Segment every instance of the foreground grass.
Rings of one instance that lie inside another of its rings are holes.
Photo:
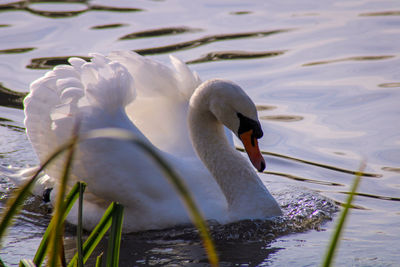
[[[75,136],[66,144],[55,151],[43,164],[26,184],[14,192],[13,196],[9,199],[0,220],[0,246],[8,228],[12,224],[12,220],[20,210],[30,191],[33,187],[39,174],[60,155],[65,152],[67,153],[64,169],[60,180],[54,214],[36,252],[34,259],[22,259],[19,266],[42,266],[47,254],[47,266],[54,266],[83,267],[97,246],[109,230],[109,238],[108,249],[105,257],[103,252],[97,256],[96,266],[102,266],[104,259],[107,267],[117,267],[119,262],[120,245],[123,221],[123,205],[114,202],[110,205],[97,225],[83,243],[82,232],[82,215],[83,195],[86,185],[81,182],[76,183],[66,196],[67,183],[74,155],[75,148],[78,143],[88,139],[101,138],[111,138],[126,141],[137,145],[152,157],[157,163],[183,200],[194,224],[198,229],[208,256],[210,266],[219,266],[218,257],[207,226],[190,193],[179,176],[151,147],[144,143],[129,132],[117,129],[102,129],[89,132],[83,136]],[[364,169],[364,164],[356,175],[351,191],[334,232],[322,265],[323,267],[331,266],[340,240],[340,235],[343,229],[355,193]],[[64,224],[66,217],[78,199],[77,252],[68,264],[64,256],[63,240]],[[6,265],[0,260],[0,267]]]
[[[322,266],[327,267],[332,266],[334,258],[340,239],[342,233],[344,228],[345,222],[348,216],[350,208],[351,208],[354,196],[358,187],[360,181],[365,168],[365,163],[362,164],[358,172],[357,172],[352,185],[351,190],[343,209],[341,213],[336,227],[329,244],[325,257],[324,257]]]

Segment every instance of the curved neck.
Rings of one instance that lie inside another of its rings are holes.
[[[231,218],[238,219],[253,217],[265,217],[265,206],[271,207],[268,202],[274,202],[271,204],[276,205],[275,201],[262,183],[255,171],[244,157],[229,144],[225,134],[223,125],[217,119],[208,107],[209,103],[209,98],[212,97],[211,89],[204,86],[200,86],[193,95],[190,104],[188,119],[188,123],[192,142],[196,152],[205,165],[214,177],[219,185],[226,198]]]

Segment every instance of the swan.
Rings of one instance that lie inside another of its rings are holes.
[[[262,171],[265,167],[265,162],[259,150],[257,141],[263,134],[254,103],[239,86],[230,81],[217,79],[201,82],[200,77],[177,58],[169,56],[174,69],[132,52],[122,51],[111,53],[107,56],[92,53],[90,63],[78,58],[69,58],[69,65],[59,65],[31,84],[30,92],[24,101],[25,109],[25,124],[28,137],[40,161],[44,161],[54,149],[69,140],[78,120],[80,134],[95,129],[110,127],[128,130],[153,147],[180,174],[205,218],[225,223],[246,219],[261,219],[281,215],[280,207],[259,178],[255,170]],[[152,159],[137,146],[110,139],[92,139],[79,143],[67,187],[71,187],[79,180],[87,183],[83,208],[83,227],[89,230],[95,226],[110,203],[116,200],[125,206],[124,232],[134,232],[152,229],[160,229],[191,222],[179,197]],[[61,158],[45,170],[46,179],[57,187],[64,160]],[[233,148],[231,131],[242,141],[251,162]],[[66,219],[72,223],[77,223],[77,207],[75,206]],[[53,202],[56,192],[51,194]]]

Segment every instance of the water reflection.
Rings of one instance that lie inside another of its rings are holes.
[[[17,92],[5,87],[0,83],[0,106],[10,107],[22,109],[23,107],[23,100],[26,95],[26,93]]]
[[[400,11],[384,11],[380,12],[374,12],[362,13],[358,16],[400,16]]]
[[[276,106],[266,105],[258,105],[256,106],[257,110],[257,111],[261,112],[259,111],[273,110],[277,108]]]
[[[375,194],[371,194],[356,192],[355,195],[360,196],[371,198],[383,200],[396,201],[400,201],[400,198],[396,197],[393,197],[383,196]],[[350,192],[340,192],[338,193],[346,194],[350,194]]]
[[[180,50],[185,49],[194,48],[215,42],[220,41],[224,41],[238,39],[247,38],[264,37],[281,33],[292,31],[294,29],[280,29],[276,30],[265,31],[247,32],[239,33],[221,34],[206,36],[201,38],[169,45],[149,48],[134,50],[138,53],[144,55],[152,54],[169,53]]]
[[[123,12],[134,12],[143,11],[142,9],[136,8],[130,8],[110,6],[101,5],[97,4],[93,4],[88,1],[77,0],[73,0],[53,2],[37,0],[33,1],[17,1],[4,4],[0,4],[0,11],[5,10],[22,11],[26,11],[36,15],[52,18],[66,18],[76,16],[89,11],[100,11]]]
[[[391,172],[400,173],[400,168],[388,167],[382,167],[382,170]]]
[[[128,26],[127,24],[115,23],[113,24],[109,24],[93,26],[89,29],[97,30],[108,29],[120,28],[121,27]]]
[[[236,51],[221,51],[217,52],[211,52],[199,58],[191,60],[186,62],[186,64],[202,63],[206,62],[223,60],[244,59],[263,58],[268,57],[272,57],[282,55],[285,51],[276,51],[258,52]],[[25,67],[32,69],[50,69],[58,65],[63,64],[69,64],[68,60],[71,56],[63,56],[59,57],[52,57],[32,58],[30,64]],[[157,48],[155,49],[152,48],[148,49],[143,49],[135,50],[135,52],[143,55],[155,53],[161,53],[162,48]],[[73,56],[74,57],[78,57],[88,61],[90,57],[82,56]],[[175,48],[178,49],[183,48],[179,46]],[[172,49],[166,46],[165,49]]]
[[[0,54],[13,54],[29,52],[37,48],[32,47],[29,47],[27,48],[20,48],[6,49],[0,50]]]
[[[213,42],[225,40],[231,40],[245,38],[263,37],[271,35],[290,31],[292,29],[283,29],[279,30],[252,32],[239,33],[223,34],[208,36],[193,40],[164,46],[133,50],[142,55],[168,53],[185,49],[193,48],[211,43]],[[188,64],[231,59],[246,59],[272,57],[278,56],[283,54],[287,51],[271,51],[259,52],[237,51],[221,51],[217,52],[211,52],[206,55],[196,59],[185,62]],[[119,39],[123,40],[159,36],[166,35],[170,35],[187,32],[197,31],[198,29],[184,27],[179,28],[163,28],[139,32],[126,35]],[[25,67],[31,69],[49,69],[60,64],[68,64],[68,59],[74,55],[69,56],[45,57],[31,59],[31,63]],[[85,60],[89,59],[88,57],[75,55],[74,57],[79,57]]]
[[[260,119],[265,120],[277,121],[282,122],[293,122],[300,121],[304,119],[302,116],[290,115],[269,115],[267,116],[261,116]]]
[[[130,40],[139,38],[152,37],[157,37],[169,35],[173,35],[186,33],[190,33],[202,31],[201,29],[192,28],[186,27],[169,27],[167,28],[162,28],[156,29],[137,32],[125,35],[119,38],[119,40]]]
[[[25,133],[25,128],[19,126],[13,125],[13,122],[14,121],[3,118],[0,117],[0,127],[5,127],[11,130],[16,132]]]
[[[383,83],[378,85],[379,87],[386,88],[393,88],[400,87],[400,83],[398,82],[394,82],[392,83]]]
[[[321,61],[313,62],[302,64],[302,66],[311,66],[318,65],[335,63],[339,62],[350,61],[362,61],[381,60],[390,59],[396,57],[392,55],[383,55],[381,56],[360,56],[344,58],[340,59],[336,59]]]
[[[348,174],[354,175],[358,174],[358,171],[355,171],[342,168],[325,164],[309,161],[302,159],[288,156],[276,153],[264,151],[261,151],[262,154],[270,156],[299,162],[327,169]],[[362,172],[361,175],[365,177],[380,178],[382,177],[382,175],[373,173]],[[236,149],[240,151],[244,152],[244,149],[242,148],[237,147]]]
[[[241,59],[251,59],[258,58],[273,57],[281,55],[285,53],[287,51],[272,51],[258,52],[236,51],[219,51],[217,52],[211,52],[197,59],[191,60],[186,62],[187,64],[202,63],[207,62],[224,60]]]
[[[333,182],[317,180],[308,178],[301,177],[299,176],[293,175],[286,173],[275,172],[269,171],[263,171],[263,173],[271,175],[274,175],[283,177],[297,181],[299,181],[309,183],[324,185],[331,186],[346,186],[343,184]]]
[[[231,12],[228,14],[235,15],[246,15],[254,13],[251,11],[234,11],[236,12]]]
[[[65,64],[69,64],[68,60],[71,56],[59,56],[57,57],[49,57],[35,58],[31,59],[31,60],[30,64],[26,66],[26,68],[33,69],[50,69],[58,65]],[[73,56],[74,57],[78,57],[88,61],[91,59],[89,57],[81,56]]]
[[[20,8],[20,10],[24,10],[36,15],[39,15],[44,17],[59,18],[64,18],[76,16],[80,14],[89,10],[88,6],[84,4],[74,3],[61,3],[37,2],[38,3],[27,4]]]

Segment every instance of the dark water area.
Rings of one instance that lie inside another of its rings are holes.
[[[0,165],[24,167],[36,165],[37,160],[25,134],[21,101],[29,90],[29,84],[58,64],[65,64],[70,55],[89,60],[89,52],[107,53],[117,50],[132,50],[156,60],[169,64],[168,54],[172,54],[184,61],[205,80],[217,77],[233,80],[244,88],[257,105],[265,136],[259,141],[268,167],[260,177],[282,206],[285,215],[277,221],[246,221],[224,226],[210,222],[221,260],[221,266],[319,266],[331,236],[340,207],[345,201],[355,173],[363,160],[367,164],[336,258],[336,266],[398,266],[400,259],[400,49],[400,6],[398,1],[251,1],[119,1],[0,1]],[[205,253],[194,229],[188,225],[170,229],[123,235],[121,251],[121,266],[159,266],[164,265],[207,266]],[[0,257],[8,266],[17,266],[20,259],[33,257],[50,217],[49,207],[33,196],[27,203],[0,250]],[[5,174],[0,173],[0,210],[14,187]],[[74,230],[72,226],[67,232],[66,246],[67,254],[74,251]]]

